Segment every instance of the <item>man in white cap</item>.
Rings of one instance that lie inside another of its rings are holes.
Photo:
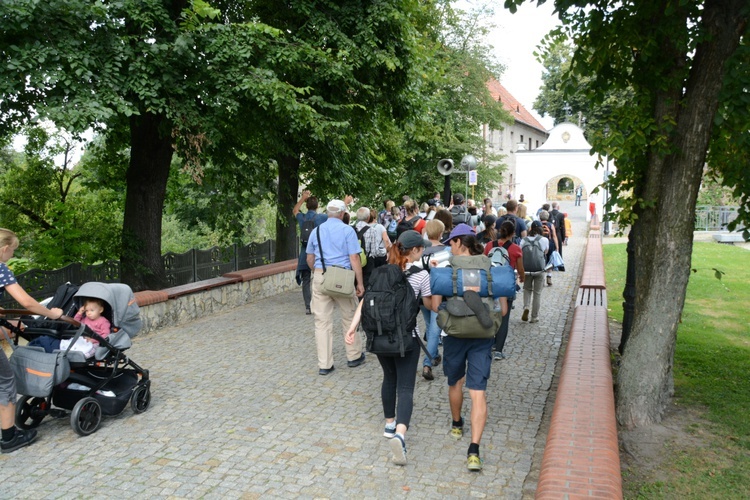
[[[347,209],[346,203],[341,200],[331,200],[327,206],[328,220],[312,231],[306,249],[308,266],[314,270],[313,275],[312,298],[311,307],[314,318],[319,370],[319,375],[327,375],[334,370],[333,355],[333,319],[334,305],[338,305],[341,314],[343,333],[347,331],[358,304],[357,297],[364,295],[363,277],[360,259],[360,245],[355,230],[343,222],[343,216]],[[322,293],[323,273],[323,264],[321,260],[321,249],[326,268],[335,266],[353,270],[356,278],[356,294],[346,297],[334,297]],[[353,368],[362,364],[365,358],[362,348],[362,336],[356,336],[353,345],[345,344],[348,366]]]

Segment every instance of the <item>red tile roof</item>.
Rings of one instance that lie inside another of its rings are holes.
[[[495,100],[502,102],[504,109],[508,111],[514,119],[525,124],[546,133],[544,126],[538,122],[530,112],[505,89],[498,81],[493,78],[487,84],[488,89]]]

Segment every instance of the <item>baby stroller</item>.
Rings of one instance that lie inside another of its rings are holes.
[[[81,436],[90,435],[98,429],[103,415],[112,416],[120,414],[129,402],[134,413],[142,413],[148,409],[151,399],[149,373],[130,359],[124,352],[132,345],[131,339],[137,335],[142,325],[134,295],[126,284],[90,282],[77,287],[69,284],[61,286],[55,295],[47,304],[49,308],[60,307],[66,314],[58,321],[28,316],[28,311],[0,310],[0,324],[15,333],[14,351],[11,360],[21,397],[16,403],[16,425],[25,429],[37,427],[47,415],[58,418],[67,416],[69,410],[72,429]],[[112,332],[108,338],[101,337],[88,327],[70,318],[79,308],[85,298],[101,299],[105,305],[103,314],[112,324]],[[70,338],[73,345],[79,337],[96,339],[99,343],[93,355],[86,357],[84,353],[76,350],[45,352],[43,348],[26,346],[17,347],[19,337],[31,341],[43,336],[64,340]],[[37,378],[41,372],[25,356],[61,359],[64,366],[55,366],[51,373],[42,374],[53,379],[46,389],[40,389],[28,379]],[[6,318],[14,314],[19,320],[17,326]]]

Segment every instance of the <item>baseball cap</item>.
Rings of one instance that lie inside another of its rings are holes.
[[[341,200],[335,199],[328,202],[327,207],[327,211],[332,212],[339,212],[346,211],[346,204]]]
[[[453,196],[453,203],[456,204],[460,204],[464,203],[464,196],[460,193],[455,193]]]
[[[538,220],[534,220],[533,222],[532,220],[531,227],[533,228],[538,227],[542,227],[542,223],[539,221]]]
[[[441,243],[445,244],[449,244],[450,240],[454,238],[459,236],[470,235],[475,235],[474,231],[468,224],[461,223],[454,227],[449,236],[449,237],[442,241]]]
[[[421,234],[414,230],[406,230],[398,237],[397,241],[400,242],[405,249],[409,249],[417,247],[424,247],[428,246],[429,242],[425,241]]]

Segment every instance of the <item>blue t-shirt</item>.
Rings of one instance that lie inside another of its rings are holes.
[[[4,297],[4,287],[10,285],[16,284],[17,282],[13,272],[9,269],[5,263],[0,263],[0,298]]]
[[[306,248],[306,254],[315,254],[315,268],[322,269],[317,233],[320,232],[321,244],[323,248],[323,257],[325,261],[326,267],[335,266],[351,269],[350,255],[358,255],[360,252],[360,244],[355,231],[352,227],[346,224],[340,219],[335,217],[331,217],[324,223],[319,226],[312,232]]]

